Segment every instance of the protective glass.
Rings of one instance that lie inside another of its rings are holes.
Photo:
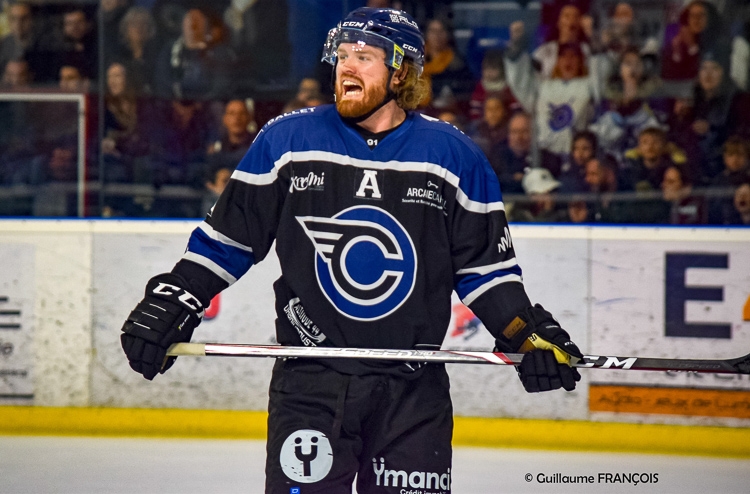
[[[332,65],[335,65],[337,56],[337,48],[342,43],[363,43],[383,49],[386,53],[385,64],[398,70],[401,66],[404,58],[404,53],[403,49],[385,37],[373,33],[352,29],[343,29],[338,27],[330,30],[324,45],[322,60]]]

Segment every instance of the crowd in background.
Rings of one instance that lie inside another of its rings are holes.
[[[456,2],[416,2],[323,0],[313,4],[299,0],[102,0],[98,2],[58,3],[6,1],[0,21],[0,94],[84,94],[86,99],[86,181],[100,185],[90,214],[106,216],[202,216],[210,208],[262,124],[279,114],[331,102],[330,68],[318,62],[325,33],[347,11],[363,5],[400,7],[415,15],[426,37],[425,74],[432,90],[418,110],[457,126],[483,149],[501,184],[511,222],[577,222],[677,224],[750,224],[750,7],[739,1],[547,0],[536,6],[520,1],[515,10],[503,11],[504,24],[495,28],[454,26]],[[79,180],[77,110],[74,103],[29,100],[0,101],[0,189]],[[0,214],[74,214],[69,200],[56,209],[30,201],[26,212],[14,195],[12,207],[0,197]],[[153,192],[178,186],[194,192],[178,201]],[[112,184],[148,185],[148,193],[115,193]],[[537,22],[528,22],[530,9],[538,9]]]

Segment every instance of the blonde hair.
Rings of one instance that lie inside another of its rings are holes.
[[[426,79],[420,76],[417,67],[411,61],[407,61],[404,65],[406,72],[403,80],[395,87],[396,101],[399,107],[405,110],[411,110],[416,109],[421,102],[429,95],[430,91],[429,84]]]

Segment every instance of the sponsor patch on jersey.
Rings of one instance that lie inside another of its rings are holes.
[[[333,455],[332,448],[328,439],[324,433],[315,430],[303,429],[294,432],[286,438],[282,446],[279,459],[282,470],[289,479],[302,483],[313,483],[322,480],[330,471],[333,464]]]
[[[391,314],[405,303],[415,286],[417,267],[416,249],[406,229],[389,213],[379,208],[361,205],[346,209],[332,217],[296,217],[315,249],[315,265],[318,284],[329,301],[340,313],[352,319],[366,321],[376,320]]]
[[[295,297],[289,301],[287,305],[284,307],[284,311],[293,327],[295,328],[302,342],[306,346],[316,346],[326,340],[326,336],[307,315],[299,299]]]
[[[434,207],[441,210],[447,215],[446,207],[447,203],[440,190],[440,186],[435,182],[431,180],[427,180],[426,185],[421,187],[408,187],[406,191],[405,195],[402,199],[402,203],[409,204],[416,204]]]
[[[289,192],[292,193],[296,191],[303,191],[307,190],[318,191],[323,191],[325,182],[325,173],[321,171],[319,175],[311,170],[310,172],[304,175],[291,177]]]

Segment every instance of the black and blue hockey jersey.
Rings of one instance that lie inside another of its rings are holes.
[[[283,276],[275,283],[277,338],[280,344],[406,349],[421,345],[441,345],[449,325],[453,289],[496,336],[515,315],[529,305],[508,227],[498,180],[482,152],[465,135],[451,125],[411,111],[404,122],[371,149],[363,137],[340,117],[334,106],[323,106],[281,115],[264,126],[233,174],[228,186],[202,224],[192,233],[186,252],[174,271],[199,284],[211,295],[232,284],[269,253],[274,241]],[[354,374],[371,364],[348,368]]]

